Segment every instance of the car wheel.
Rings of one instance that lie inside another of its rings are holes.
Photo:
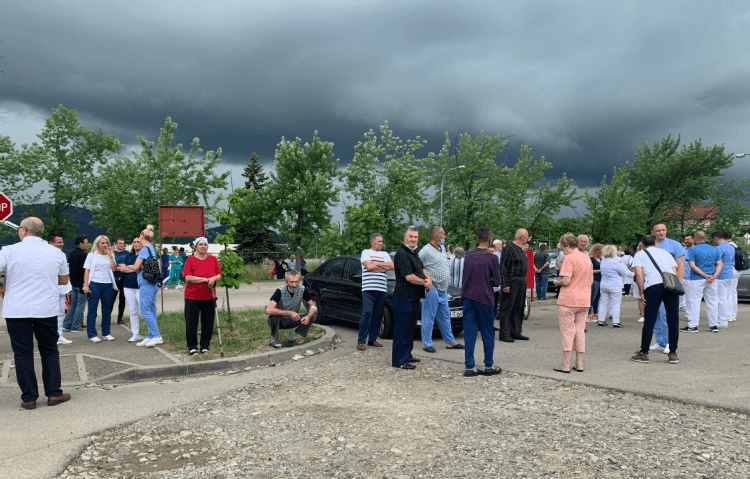
[[[531,305],[530,301],[528,297],[525,298],[523,316],[523,320],[525,320],[529,318]]]
[[[323,311],[320,305],[320,301],[317,297],[313,296],[312,301],[316,308],[316,314],[312,321],[316,324],[325,324],[326,320],[325,315],[324,317]]]
[[[390,308],[387,305],[384,309],[383,319],[381,323],[380,332],[379,336],[384,339],[392,339],[393,335],[394,323],[393,314]]]

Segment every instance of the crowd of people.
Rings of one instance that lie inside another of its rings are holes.
[[[33,336],[37,339],[43,370],[44,391],[51,406],[71,399],[61,390],[58,346],[73,342],[63,335],[86,331],[89,342],[114,341],[111,329],[112,313],[118,297],[117,323],[122,324],[125,304],[129,308],[132,337],[127,341],[150,348],[163,343],[157,322],[156,295],[164,280],[179,287],[180,277],[184,280],[186,343],[190,355],[209,352],[216,311],[216,284],[221,278],[221,268],[217,258],[208,254],[208,241],[204,236],[193,241],[194,253],[189,257],[176,246],[170,256],[164,248],[161,266],[153,243],[153,226],[149,226],[133,239],[131,252],[120,237],[113,244],[102,234],[90,244],[86,236],[78,236],[67,259],[62,252],[64,238],[52,234],[43,242],[44,224],[37,218],[24,218],[18,232],[21,242],[0,250],[0,271],[7,271],[7,284],[0,288],[24,408],[33,409],[39,396],[33,364]],[[529,341],[522,331],[528,269],[533,267],[537,298],[545,299],[552,266],[546,244],[542,244],[529,262],[529,232],[519,228],[512,242],[496,241],[490,228],[479,228],[473,249],[446,246],[447,233],[440,225],[430,228],[430,241],[419,250],[419,231],[414,225],[404,231],[403,243],[393,257],[383,249],[383,237],[376,232],[370,236],[370,248],[361,252],[363,310],[359,326],[357,350],[384,346],[377,341],[386,301],[388,271],[393,271],[396,279],[392,302],[394,317],[391,366],[401,369],[415,369],[419,359],[413,356],[414,332],[419,320],[424,352],[437,352],[431,336],[436,323],[447,349],[464,351],[465,376],[500,374],[501,369],[494,364],[495,328],[500,342]],[[570,374],[572,353],[576,353],[573,369],[582,373],[587,322],[603,327],[622,328],[620,313],[622,298],[634,283],[643,325],[640,348],[631,360],[647,364],[650,351],[660,350],[668,355],[668,363],[678,364],[677,349],[680,333],[698,333],[701,301],[705,300],[709,331],[716,333],[736,319],[738,266],[734,267],[738,250],[729,231],[713,232],[710,246],[703,230],[684,236],[682,244],[667,237],[667,225],[657,221],[648,235],[643,236],[634,254],[628,247],[621,256],[616,245],[589,244],[588,236],[568,233],[559,238],[555,263],[558,310],[563,352],[562,363],[553,370]],[[298,272],[294,261],[277,260],[272,274],[285,280],[274,292],[265,310],[273,348],[280,348],[279,330],[293,329],[288,339],[293,344],[302,344],[317,313],[317,306],[300,279],[306,272],[303,258]],[[461,288],[465,345],[457,342],[451,329],[448,286]],[[482,342],[484,358],[481,372],[475,363],[474,353],[478,334]],[[688,325],[679,329],[679,309],[685,310]],[[143,317],[148,334],[141,337],[139,316]],[[101,338],[96,327],[97,315],[101,314]],[[299,315],[304,304],[308,313]]]

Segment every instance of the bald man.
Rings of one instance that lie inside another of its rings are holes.
[[[528,259],[524,251],[523,246],[528,243],[529,235],[526,229],[518,229],[512,242],[505,245],[500,262],[501,277],[500,308],[500,341],[512,343],[516,340],[529,340],[522,333],[523,314],[526,291],[526,277],[528,270]]]

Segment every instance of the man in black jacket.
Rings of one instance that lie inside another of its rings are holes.
[[[70,283],[72,287],[71,296],[71,303],[68,308],[63,324],[64,331],[75,332],[80,331],[87,302],[87,295],[83,293],[84,265],[86,259],[89,242],[86,236],[78,236],[75,240],[75,248],[68,256],[68,262],[70,274]]]

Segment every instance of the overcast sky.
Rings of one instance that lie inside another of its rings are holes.
[[[565,172],[581,187],[596,185],[618,165],[633,159],[640,144],[680,133],[686,142],[702,137],[704,144],[725,144],[729,152],[750,152],[750,4],[745,1],[434,1],[182,1],[76,2],[47,0],[42,2],[4,2],[0,14],[0,109],[4,117],[0,132],[18,143],[34,141],[50,111],[60,103],[77,110],[85,127],[100,128],[132,146],[138,134],[155,141],[167,115],[179,124],[178,139],[187,145],[197,135],[205,151],[223,147],[225,164],[238,174],[254,150],[266,167],[272,165],[274,148],[282,136],[310,141],[314,130],[335,144],[334,153],[345,166],[364,132],[387,121],[398,136],[408,138],[420,135],[429,142],[423,152],[440,150],[445,131],[513,135],[513,141],[497,161],[514,162],[521,144],[531,145],[535,158],[543,155],[555,166],[548,176],[553,179]],[[739,159],[729,176],[745,176],[750,166]]]

